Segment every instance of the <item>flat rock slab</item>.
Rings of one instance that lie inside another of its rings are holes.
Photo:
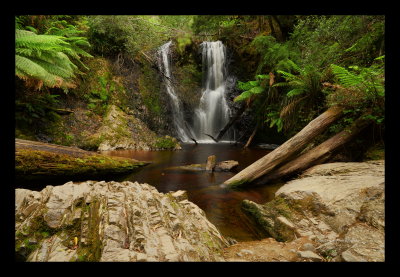
[[[384,261],[385,230],[384,189],[385,185],[384,170],[384,160],[358,163],[331,163],[314,166],[305,172],[297,179],[292,180],[281,187],[275,194],[275,198],[271,201],[261,205],[248,200],[243,200],[243,209],[252,216],[263,230],[279,241],[291,241],[300,237],[308,237],[315,243],[318,254],[326,260],[339,261]]]

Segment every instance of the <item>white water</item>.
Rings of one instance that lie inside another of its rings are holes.
[[[211,42],[204,42],[201,44],[202,50],[203,76],[203,80],[202,95],[200,101],[199,108],[195,110],[194,127],[194,133],[198,141],[202,143],[213,143],[214,141],[208,136],[206,134],[216,137],[221,129],[227,124],[231,113],[225,97],[226,89],[226,80],[225,67],[226,49],[221,41],[215,41]],[[232,141],[232,132],[228,131],[223,138],[225,140]]]
[[[172,103],[173,121],[179,139],[183,142],[191,142],[191,137],[196,139],[198,143],[216,143],[207,134],[216,137],[221,129],[227,124],[231,113],[225,97],[226,89],[225,63],[226,49],[221,41],[207,42],[202,43],[203,82],[202,91],[199,107],[194,112],[193,129],[185,121],[180,101],[174,90],[171,80],[169,53],[172,41],[170,41],[160,47],[158,52],[159,58],[159,67],[164,76],[163,76],[167,91]],[[227,131],[220,142],[233,141],[233,131]]]
[[[169,56],[170,46],[173,41],[170,41],[160,47],[158,52],[159,60],[159,67],[161,72],[163,72],[163,78],[166,85],[167,94],[168,94],[171,100],[172,106],[173,119],[173,123],[177,132],[178,138],[183,142],[189,142],[190,138],[188,134],[190,131],[185,123],[181,107],[181,103],[179,99],[175,93],[174,88],[171,81],[170,62]]]

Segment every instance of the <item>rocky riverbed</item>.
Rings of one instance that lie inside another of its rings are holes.
[[[247,200],[243,200],[243,207],[254,219],[257,225],[274,238],[270,243],[263,242],[265,251],[252,251],[252,247],[245,244],[241,247],[236,244],[234,252],[245,249],[255,253],[250,255],[235,256],[228,251],[226,255],[229,259],[265,260],[302,261],[344,261],[348,262],[363,261],[385,261],[385,233],[384,160],[359,163],[332,163],[315,166],[303,173],[300,177],[285,184],[276,192],[274,200],[262,205]],[[271,247],[277,247],[282,249],[280,255],[269,255]]]
[[[79,183],[69,182],[61,186],[48,186],[40,192],[16,188],[15,224],[16,236],[16,252],[19,260],[36,261],[308,261],[384,261],[385,226],[384,215],[384,161],[371,161],[360,163],[334,163],[315,166],[306,171],[300,177],[285,184],[277,191],[274,200],[261,205],[248,200],[243,200],[243,208],[267,237],[263,240],[238,243],[222,236],[215,226],[207,220],[204,212],[196,205],[188,200],[185,191],[160,193],[151,185],[128,182],[100,182],[90,181]]]

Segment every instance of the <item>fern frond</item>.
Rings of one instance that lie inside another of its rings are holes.
[[[44,83],[50,87],[52,87],[56,84],[57,80],[57,76],[54,75],[45,70],[44,68],[30,59],[18,55],[17,54],[15,58],[16,72],[17,76],[23,79],[32,78],[38,79],[43,81]]]
[[[290,97],[296,96],[301,94],[305,92],[303,88],[297,88],[293,89],[288,92],[287,91],[287,96]]]
[[[75,86],[74,79],[76,73],[82,73],[75,64],[70,60],[72,59],[81,67],[88,69],[80,60],[80,56],[92,57],[89,53],[79,48],[79,45],[87,45],[82,37],[76,37],[68,40],[76,43],[76,45],[69,43],[67,38],[55,35],[38,35],[30,31],[16,29],[16,36],[15,44],[16,54],[16,75],[20,78],[30,83],[34,83],[39,84],[39,88],[43,84],[50,87],[55,87],[70,88]],[[35,79],[36,82],[30,81]]]
[[[353,74],[346,69],[342,67],[338,66],[334,64],[331,64],[331,68],[333,73],[337,76],[340,82],[340,84],[347,88],[352,87],[356,87],[363,82],[363,78],[361,76]]]
[[[249,98],[253,95],[250,91],[244,91],[246,92],[242,92],[241,94],[234,98],[234,102],[237,102],[245,100]]]

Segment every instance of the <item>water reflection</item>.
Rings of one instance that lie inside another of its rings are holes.
[[[171,167],[206,162],[208,156],[216,155],[217,161],[236,160],[240,163],[236,171],[240,171],[270,151],[263,149],[246,149],[228,144],[188,144],[182,146],[183,150],[175,151],[147,151],[127,150],[107,151],[103,154],[128,157],[144,161],[153,162],[139,171],[123,178],[123,180],[135,181],[152,185],[160,192],[166,193],[170,191],[186,190],[190,200],[204,210],[208,219],[219,229],[224,236],[228,236],[240,241],[252,240],[260,238],[258,233],[241,210],[240,206],[243,199],[247,199],[259,203],[264,203],[272,199],[276,190],[280,187],[280,184],[270,185],[262,187],[248,188],[240,190],[233,190],[221,185],[226,180],[232,177],[237,172],[215,172],[211,173],[202,171],[185,172],[167,169]]]

